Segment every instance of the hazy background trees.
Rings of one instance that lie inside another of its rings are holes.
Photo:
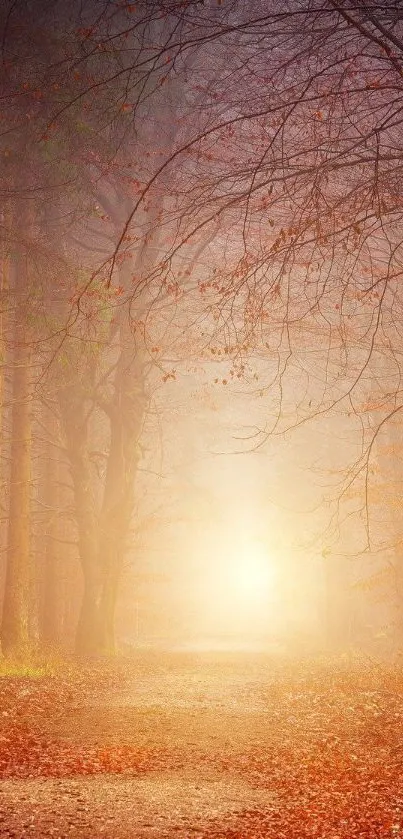
[[[0,152],[3,166],[2,271],[4,557],[2,643],[4,654],[20,653],[36,642],[75,644],[81,654],[112,651],[118,587],[128,557],[149,558],[152,543],[160,557],[149,579],[165,573],[164,539],[183,520],[171,542],[170,557],[193,554],[194,510],[185,512],[184,498],[202,512],[199,527],[206,532],[205,555],[211,551],[214,514],[225,531],[228,509],[259,510],[259,522],[278,504],[269,526],[252,524],[284,570],[311,567],[319,627],[343,644],[369,635],[366,625],[389,626],[395,639],[401,611],[400,440],[401,203],[399,187],[401,170],[402,19],[398,4],[290,3],[280,10],[277,3],[72,3],[42,2],[5,4],[2,15],[4,113]],[[217,491],[227,454],[262,450],[266,455],[267,484],[247,480],[248,465],[226,478],[226,492]],[[220,466],[207,479],[198,477],[200,459],[213,451]],[[283,597],[284,614],[305,612],[291,588]],[[185,423],[178,439],[178,417],[194,412],[201,417]],[[273,543],[285,527],[294,533],[279,549]],[[281,510],[290,495],[295,495],[285,515]]]

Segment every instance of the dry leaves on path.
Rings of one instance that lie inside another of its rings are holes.
[[[403,675],[399,669],[355,666],[347,662],[272,661],[264,657],[220,657],[210,658],[176,656],[135,660],[114,667],[90,668],[67,678],[3,679],[1,698],[0,769],[2,796],[18,814],[2,820],[4,836],[43,838],[54,834],[92,839],[101,835],[112,839],[136,839],[141,836],[197,836],[208,839],[382,839],[403,838]],[[38,821],[29,823],[32,800],[40,802]]]

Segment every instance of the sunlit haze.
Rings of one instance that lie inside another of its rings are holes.
[[[228,528],[216,529],[211,544],[211,548],[202,559],[198,590],[199,600],[199,612],[205,616],[202,621],[205,631],[223,633],[238,636],[243,633],[247,636],[257,630],[272,628],[277,616],[272,614],[275,595],[275,571],[272,560],[268,552],[252,533],[233,522]]]
[[[403,837],[403,1],[394,0],[0,0],[0,839],[397,839]]]

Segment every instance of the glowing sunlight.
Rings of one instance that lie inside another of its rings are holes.
[[[270,562],[270,558],[262,545],[253,539],[248,543],[245,539],[243,544],[234,551],[230,581],[237,597],[254,604],[271,593],[275,580],[274,567]]]
[[[252,527],[230,527],[223,522],[220,527],[211,530],[197,550],[200,561],[200,575],[196,598],[197,604],[195,621],[201,630],[209,635],[223,635],[227,637],[246,637],[265,633],[272,630],[274,624],[278,622],[278,590],[276,565],[264,543],[257,538]]]

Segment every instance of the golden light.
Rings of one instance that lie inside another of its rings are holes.
[[[251,541],[251,544],[244,543],[241,547],[234,551],[233,561],[228,570],[234,594],[248,601],[258,601],[267,596],[273,588],[275,575],[273,566],[270,562],[269,557],[263,547],[259,543]]]
[[[268,632],[277,621],[278,601],[278,584],[275,564],[264,544],[247,530],[221,528],[211,536],[210,544],[198,547],[201,555],[199,585],[197,589],[197,612],[201,619],[202,629],[209,634],[224,634],[230,636],[250,635]]]

